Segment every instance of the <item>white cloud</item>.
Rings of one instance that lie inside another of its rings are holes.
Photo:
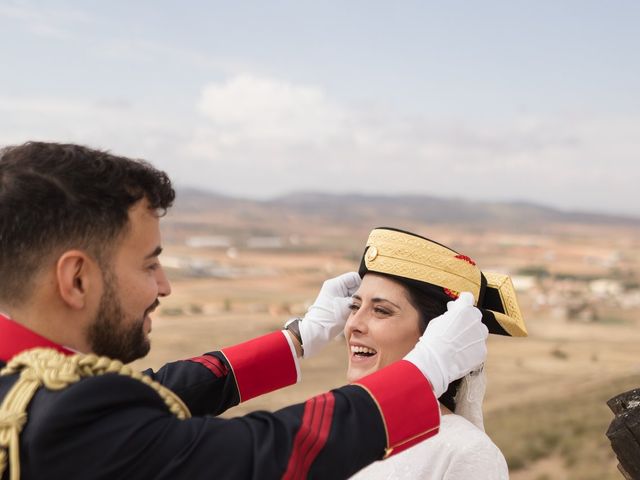
[[[239,75],[221,84],[211,83],[204,88],[198,107],[208,122],[198,133],[194,148],[206,151],[210,148],[215,151],[231,148],[250,142],[265,148],[277,146],[280,148],[301,145],[323,145],[342,136],[348,119],[347,112],[329,100],[321,89],[311,86],[299,86],[269,78],[246,75]]]
[[[629,212],[629,198],[640,201],[640,197],[628,179],[640,177],[640,167],[633,161],[639,151],[635,131],[639,119],[582,115],[532,116],[507,119],[504,123],[470,123],[463,120],[434,122],[421,117],[406,118],[397,112],[357,109],[334,101],[320,87],[296,85],[271,78],[243,75],[205,86],[198,106],[203,118],[194,133],[185,155],[199,159],[198,174],[182,176],[195,184],[205,171],[206,186],[237,194],[270,195],[296,190],[361,191],[389,194],[414,193],[496,199],[523,199],[564,207]]]
[[[318,86],[299,85],[265,77],[242,75],[205,86],[198,103],[181,115],[160,104],[155,110],[118,98],[93,99],[46,97],[0,97],[0,144],[5,145],[36,139],[77,142],[111,150],[122,155],[145,158],[168,171],[177,184],[198,186],[230,194],[264,197],[299,190],[393,194],[415,193],[482,199],[518,199],[565,207],[637,214],[640,197],[636,184],[640,174],[638,127],[640,119],[632,116],[576,115],[513,117],[501,123],[482,123],[460,120],[433,121],[420,116],[408,117],[397,112],[340,104]]]

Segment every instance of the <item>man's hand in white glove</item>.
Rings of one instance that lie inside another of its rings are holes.
[[[482,314],[473,304],[473,294],[464,291],[458,299],[447,303],[447,312],[431,321],[416,345],[404,358],[416,365],[432,384],[436,397],[440,397],[448,388],[449,383],[464,376],[484,362],[487,353],[486,342],[488,331],[487,327],[481,323]]]
[[[309,308],[299,325],[304,353],[303,357],[308,358],[315,355],[331,340],[343,331],[348,316],[350,312],[351,295],[358,289],[361,282],[360,276],[355,272],[350,272],[325,281],[316,300]]]

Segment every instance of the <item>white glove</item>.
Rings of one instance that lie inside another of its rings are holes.
[[[350,312],[351,295],[357,290],[361,282],[360,276],[355,272],[350,272],[325,281],[316,300],[309,308],[299,326],[304,352],[303,358],[308,358],[317,354],[321,348],[343,331],[345,324]]]
[[[440,397],[448,388],[449,383],[464,376],[484,362],[487,353],[486,342],[488,331],[487,327],[481,323],[482,314],[473,304],[473,294],[464,291],[458,299],[447,303],[447,312],[431,321],[416,345],[404,358],[416,365],[432,384],[436,397]]]

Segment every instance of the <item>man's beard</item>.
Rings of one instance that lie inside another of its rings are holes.
[[[114,275],[107,269],[103,275],[104,289],[97,314],[88,331],[88,337],[92,352],[98,355],[105,356],[127,363],[146,356],[150,349],[150,342],[144,331],[144,319],[148,312],[154,309],[159,302],[157,301],[147,309],[141,317],[137,319],[130,325],[124,325],[125,315],[118,297]]]

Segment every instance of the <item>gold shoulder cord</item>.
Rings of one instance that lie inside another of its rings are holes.
[[[101,375],[107,373],[113,373],[130,377],[140,381],[155,390],[165,403],[171,413],[183,420],[191,416],[187,407],[179,397],[159,383],[116,360],[91,354],[87,355],[79,354],[67,356],[53,349],[45,348],[35,348],[21,353],[12,358],[5,368],[0,371],[0,377],[20,372],[20,376],[8,393],[0,406],[0,478],[7,467],[7,453],[9,457],[10,471],[10,480],[20,480],[19,447],[19,435],[27,419],[27,408],[36,391],[43,386],[50,390],[61,390],[83,378]]]

